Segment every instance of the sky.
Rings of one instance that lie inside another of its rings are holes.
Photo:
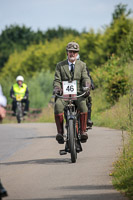
[[[6,26],[14,25],[18,25],[20,26],[24,25],[34,31],[40,30],[45,32],[49,29],[54,28],[58,28],[59,25],[65,28],[70,28],[75,29],[80,32],[84,30],[89,31],[92,27],[96,33],[99,29],[101,30],[107,25],[111,24],[112,16],[113,11],[114,13],[115,6],[120,3],[127,4],[127,8],[133,10],[133,0],[0,0],[0,32],[5,29]],[[131,14],[130,18],[133,18],[133,14]]]

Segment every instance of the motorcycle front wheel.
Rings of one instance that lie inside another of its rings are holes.
[[[70,150],[71,158],[72,163],[75,163],[77,158],[76,146],[75,131],[74,121],[75,120],[71,119],[70,118],[68,126],[68,130],[69,140],[68,141]]]

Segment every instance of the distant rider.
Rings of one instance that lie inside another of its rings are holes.
[[[6,109],[5,109],[7,102],[6,98],[3,94],[1,84],[0,86],[0,121],[1,123],[4,118],[5,118],[6,114]]]
[[[15,117],[16,113],[16,96],[19,95],[20,95],[22,99],[22,103],[25,103],[24,114],[26,115],[29,110],[29,101],[28,99],[29,93],[27,85],[24,83],[24,79],[23,76],[19,75],[18,77],[17,75],[16,82],[11,88],[10,92],[10,96],[13,100],[12,105],[12,109],[14,113],[13,114]]]
[[[79,47],[78,43],[74,42],[69,42],[66,48],[68,59],[60,62],[57,64],[55,72],[55,76],[53,84],[54,88],[54,93],[57,94],[55,93],[62,95],[62,81],[69,81],[76,80],[77,82],[77,89],[78,95],[83,93],[85,91],[83,90],[89,91],[91,84],[90,78],[88,77],[86,69],[86,64],[80,60],[77,60],[78,53],[79,51]],[[54,115],[55,113],[55,120],[58,134],[56,136],[56,140],[60,143],[64,143],[63,132],[64,134],[63,123],[63,115],[65,104],[68,103],[58,97],[55,102]],[[85,142],[88,138],[88,136],[86,132],[87,116],[88,109],[86,103],[86,98],[84,97],[79,97],[75,102],[75,103],[77,107],[80,112],[81,132],[81,142],[83,141]]]

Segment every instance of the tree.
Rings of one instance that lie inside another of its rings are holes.
[[[60,39],[64,37],[66,35],[72,34],[74,36],[79,36],[80,35],[79,32],[73,29],[69,28],[64,28],[60,26],[59,25],[58,29],[52,28],[54,29],[48,29],[45,33],[45,38],[49,41],[50,41],[55,38],[60,38]]]
[[[114,22],[116,20],[121,18],[122,17],[126,18],[127,17],[132,13],[132,10],[131,9],[127,10],[127,5],[124,5],[120,3],[121,4],[116,5],[115,8],[113,15],[112,13],[113,21]]]
[[[4,65],[7,61],[11,53],[15,52],[13,51],[17,51],[19,52],[26,49],[29,45],[34,44],[45,43],[47,40],[50,41],[56,38],[60,38],[61,39],[67,35],[71,34],[74,36],[78,36],[80,35],[79,32],[73,29],[69,28],[64,28],[59,26],[57,30],[55,29],[49,29],[45,32],[43,32],[40,30],[39,30],[36,32],[32,31],[31,28],[28,28],[25,26],[24,25],[21,27],[17,25],[10,25],[10,26],[5,28],[5,29],[0,36],[0,71]]]
[[[31,29],[24,26],[21,27],[17,25],[12,25],[10,26],[5,28],[4,32],[3,30],[0,36],[0,69],[4,66],[5,62],[7,62],[8,59],[10,54],[14,52],[14,50],[20,51],[26,49],[28,45],[33,44],[31,43],[36,43],[36,44],[43,40],[44,37],[42,32],[38,31],[37,33],[34,33]]]
[[[104,35],[104,43],[103,41],[104,46],[105,56],[106,60],[108,60],[112,54],[120,55],[123,50],[121,47],[122,44],[125,39],[129,33],[131,28],[133,25],[130,19],[126,17],[131,13],[131,10],[127,10],[127,5],[118,4],[115,9],[114,13],[112,14],[113,20],[110,26],[106,28]]]
[[[97,66],[99,66],[105,62],[104,58],[103,43],[103,35],[100,33],[95,34],[93,30],[91,30],[91,31],[87,33],[82,35],[83,38],[81,38],[81,47],[82,47],[80,52],[80,56],[82,60],[86,63],[90,71],[91,71]]]

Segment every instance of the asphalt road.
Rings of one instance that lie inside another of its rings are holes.
[[[118,156],[122,141],[121,136],[121,131],[104,128],[93,127],[93,129],[88,131],[89,138],[87,143],[83,144],[83,152],[79,153],[78,156],[77,162],[73,164],[71,163],[69,154],[61,156],[59,154],[59,150],[64,148],[64,145],[60,145],[56,142],[55,137],[56,133],[55,124],[49,123],[31,124],[22,124],[0,125],[0,175],[2,182],[8,193],[8,197],[3,199],[18,200],[54,200],[58,199],[71,200],[123,200],[127,199],[114,189],[112,185],[110,173],[112,169],[112,164]]]

